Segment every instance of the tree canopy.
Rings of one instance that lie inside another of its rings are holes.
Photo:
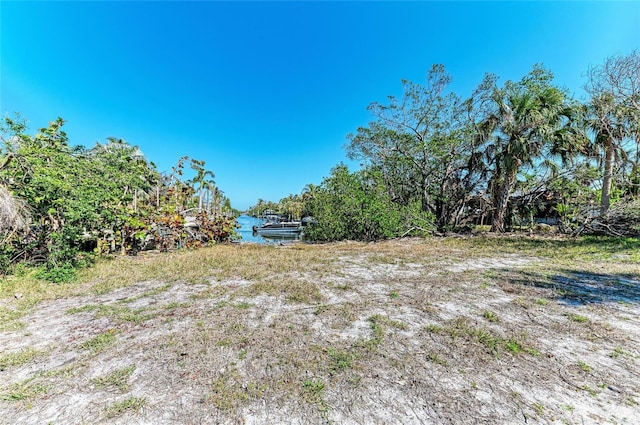
[[[520,226],[534,226],[537,221],[556,224],[561,232],[582,232],[587,223],[609,222],[608,212],[612,203],[630,204],[636,201],[640,190],[640,53],[634,51],[626,56],[614,56],[589,70],[587,88],[590,98],[583,102],[576,101],[554,79],[553,72],[537,64],[519,80],[500,83],[497,76],[488,74],[468,97],[460,96],[450,89],[451,77],[442,65],[433,65],[423,85],[403,80],[401,97],[389,96],[386,103],[374,102],[368,107],[374,120],[347,136],[346,150],[350,159],[361,161],[361,170],[352,172],[340,164],[319,186],[310,185],[299,195],[292,195],[278,202],[261,201],[264,208],[276,211],[288,210],[316,217],[315,226],[305,233],[311,239],[328,240],[348,238],[365,240],[393,237],[427,229],[438,232],[459,231],[480,224],[489,224],[494,232],[504,232]],[[627,234],[640,231],[639,224],[625,227]],[[617,208],[617,216],[630,208]],[[601,231],[606,227],[590,226]]]

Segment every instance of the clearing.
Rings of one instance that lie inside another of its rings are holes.
[[[112,259],[82,273],[77,283],[45,284],[24,275],[5,278],[0,284],[0,424],[25,424],[463,424],[634,424],[640,418],[640,241],[633,239],[473,238],[407,239],[378,243],[294,244],[283,246],[223,245],[196,251]]]

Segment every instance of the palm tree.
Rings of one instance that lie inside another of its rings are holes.
[[[494,214],[491,231],[501,232],[505,231],[505,215],[509,198],[512,192],[521,167],[527,164],[533,166],[548,147],[550,151],[559,151],[559,145],[566,153],[575,150],[574,143],[583,140],[573,123],[573,110],[562,90],[550,84],[552,77],[551,73],[539,67],[535,67],[520,83],[507,82],[503,89],[494,89],[492,97],[495,109],[486,117],[481,127],[485,132],[485,139],[490,141],[486,148],[487,154],[493,162],[494,167],[490,185]]]
[[[594,97],[588,105],[588,116],[587,120],[589,127],[595,134],[593,146],[594,150],[602,150],[604,158],[602,165],[603,171],[600,210],[601,214],[605,213],[609,210],[611,193],[613,186],[613,172],[617,162],[622,157],[626,158],[627,155],[622,143],[626,136],[629,135],[628,120],[624,113],[624,110],[615,104],[612,94],[603,93]]]

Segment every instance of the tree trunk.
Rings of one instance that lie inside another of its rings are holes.
[[[422,180],[421,197],[421,209],[423,212],[427,212],[430,210],[429,201],[428,185],[429,179],[430,176],[423,176]]]
[[[514,183],[517,172],[516,170],[509,170],[502,185],[497,192],[494,198],[495,206],[495,211],[492,224],[490,231],[495,232],[505,232],[505,212],[506,214],[508,200]]]
[[[614,155],[614,147],[611,139],[607,137],[605,148],[605,152],[604,171],[601,198],[601,203],[600,210],[601,214],[605,214],[609,210],[610,204],[610,197],[612,186],[613,173]]]

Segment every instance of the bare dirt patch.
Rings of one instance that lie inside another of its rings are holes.
[[[271,260],[258,260],[274,271],[268,275],[236,268],[233,258],[251,264],[236,247],[228,259],[232,272],[191,284],[181,280],[150,279],[97,295],[70,296],[39,303],[23,318],[24,328],[0,331],[0,423],[40,424],[44,423],[167,424],[179,423],[390,424],[636,423],[640,413],[640,265],[626,257],[625,273],[597,262],[558,262],[556,254],[546,256],[538,249],[505,252],[498,244],[489,249],[464,249],[465,242],[412,240],[375,244],[337,244],[299,248],[282,246],[277,253],[289,251],[301,261],[297,264],[278,265]],[[306,259],[318,254],[318,264]],[[269,256],[275,252],[273,247],[263,250]],[[264,252],[249,246],[252,254]],[[10,308],[12,299],[2,300]]]

